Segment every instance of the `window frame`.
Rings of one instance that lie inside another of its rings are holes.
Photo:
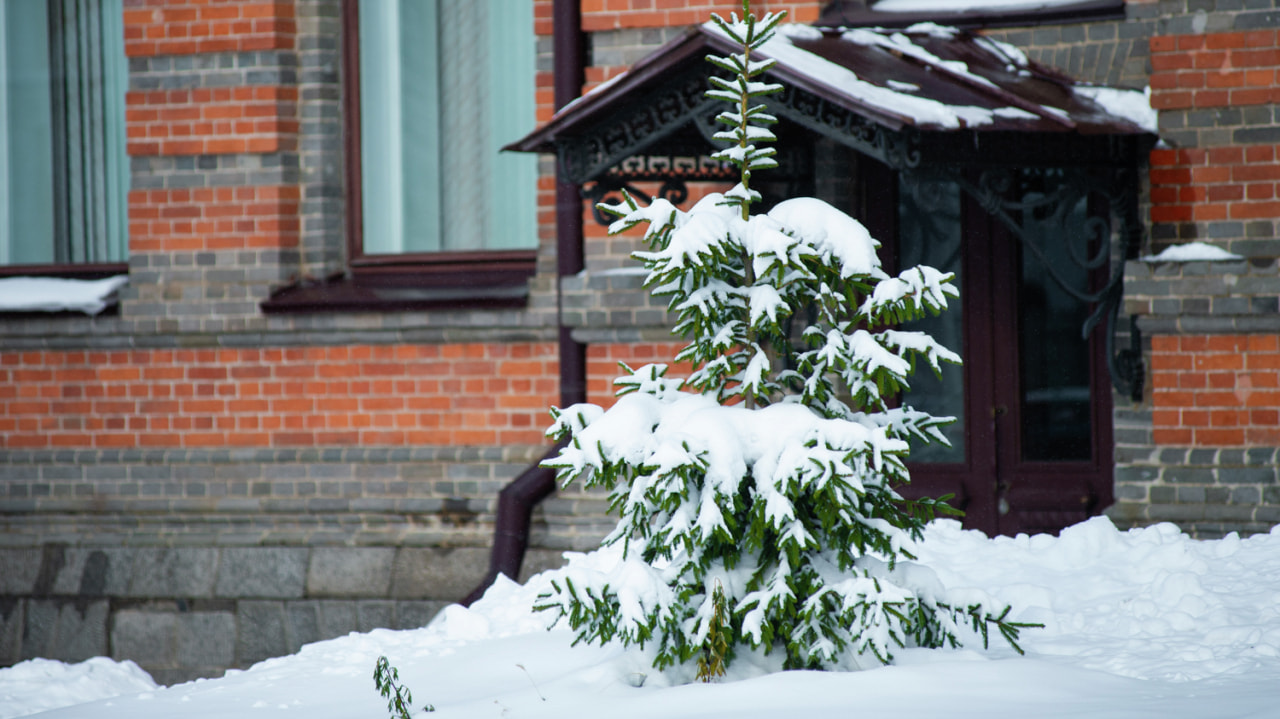
[[[373,254],[364,251],[364,232],[361,140],[359,34],[359,0],[342,0],[342,64],[346,222],[347,273],[340,277],[279,292],[261,305],[266,312],[362,310],[379,311],[474,308],[522,308],[528,305],[528,280],[536,274],[538,249],[449,251]]]
[[[117,261],[22,263],[0,264],[0,278],[19,277],[46,277],[67,279],[94,280],[129,274],[129,262],[127,258]],[[128,251],[128,195],[131,187],[127,186],[121,189],[124,197],[125,229],[124,241],[126,255]],[[5,317],[17,314],[30,314],[34,316],[45,316],[65,313],[50,313],[38,312],[34,313],[4,312]],[[119,100],[122,111],[120,122],[126,122],[124,111],[126,98],[122,95]],[[118,304],[111,304],[103,313],[110,314],[117,311]],[[127,73],[128,58],[122,55],[120,59]],[[49,32],[51,45],[54,41],[52,25]],[[55,245],[62,239],[55,233],[53,240]],[[124,79],[126,93],[128,88],[127,74]],[[54,161],[60,161],[55,150]],[[123,53],[123,43],[120,48]]]

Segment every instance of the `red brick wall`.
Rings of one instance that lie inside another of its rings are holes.
[[[1257,31],[1154,37],[1150,40],[1152,107],[1161,110],[1203,109],[1246,106],[1280,102],[1280,32],[1271,29]],[[1190,222],[1268,218],[1280,215],[1279,195],[1280,167],[1274,144],[1241,144],[1213,147],[1156,150],[1151,154],[1152,221],[1157,223]]]
[[[1159,110],[1253,105],[1280,102],[1280,33],[1273,29],[1258,31],[1152,37],[1150,41],[1152,74],[1151,78],[1152,106]]]
[[[1239,446],[1274,446],[1280,443],[1280,335],[1192,335],[1188,336],[1157,336],[1152,338],[1151,376],[1154,437],[1156,444],[1202,447]]]
[[[133,156],[250,153],[271,153],[296,149],[299,125],[297,105],[297,87],[260,87],[205,88],[186,90],[131,91],[127,94],[128,152]]]
[[[741,0],[582,0],[583,30],[592,31],[631,28],[664,27],[699,24],[708,21],[712,12],[716,12],[727,18],[730,12],[741,12]],[[823,3],[818,0],[802,0],[787,2],[757,0],[752,6],[752,11],[759,15],[765,12],[788,11],[788,21],[809,23],[817,19]]]
[[[125,0],[125,32],[126,52],[127,56],[176,55],[213,52],[236,52],[275,49],[290,49],[294,47],[296,28],[293,0]]]
[[[131,194],[130,221],[130,245],[134,253],[156,252],[161,253],[298,247],[300,226],[298,211],[301,190],[295,186],[274,187],[206,188],[138,191]]]
[[[1280,215],[1280,159],[1274,144],[1209,148],[1161,149],[1152,151],[1150,172],[1152,205],[1151,216],[1153,222],[1181,222],[1272,218]]]
[[[501,445],[542,443],[550,405],[556,400],[558,364],[553,343],[312,347],[308,348],[0,352],[0,448],[180,447],[279,447],[353,445]]]

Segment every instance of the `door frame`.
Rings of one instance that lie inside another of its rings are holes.
[[[1017,308],[1022,245],[1017,233],[981,204],[970,189],[980,183],[969,170],[969,183],[961,183],[962,269],[967,289],[962,305],[963,373],[965,384],[965,461],[956,463],[923,464],[907,462],[913,481],[899,490],[906,497],[952,495],[951,504],[964,512],[963,525],[991,535],[1058,531],[1099,512],[1112,503],[1114,435],[1112,425],[1112,395],[1102,323],[1094,327],[1088,338],[1090,386],[1091,455],[1088,460],[1046,462],[1026,461],[1019,456],[1023,431],[1019,381],[1005,382],[1002,377],[1020,378]],[[859,161],[860,206],[870,233],[881,240],[881,260],[887,272],[898,272],[898,173],[875,161]],[[1092,291],[1107,281],[1105,265],[1091,273]],[[1090,200],[1089,211],[1104,216],[1106,207]]]

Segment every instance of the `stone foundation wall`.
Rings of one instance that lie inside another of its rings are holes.
[[[408,629],[425,625],[441,608],[471,592],[487,568],[488,550],[482,547],[74,547],[48,543],[40,547],[0,549],[0,666],[39,656],[73,662],[99,655],[136,662],[160,683],[172,684],[200,677],[220,676],[226,668],[243,668],[270,657],[292,653],[308,643],[378,628]],[[559,564],[558,552],[534,549],[525,559],[525,575]]]

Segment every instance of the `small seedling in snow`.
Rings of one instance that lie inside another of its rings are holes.
[[[400,684],[397,668],[390,665],[386,656],[380,656],[376,664],[373,676],[375,685],[382,697],[388,700],[388,709],[393,719],[409,719],[412,711],[412,696],[408,687]],[[435,711],[434,707],[429,704],[423,707],[422,711],[427,712]]]
[[[539,697],[543,702],[547,701],[545,696],[542,695],[536,683],[526,668],[521,664],[517,663],[515,666],[522,670],[526,675]]]

